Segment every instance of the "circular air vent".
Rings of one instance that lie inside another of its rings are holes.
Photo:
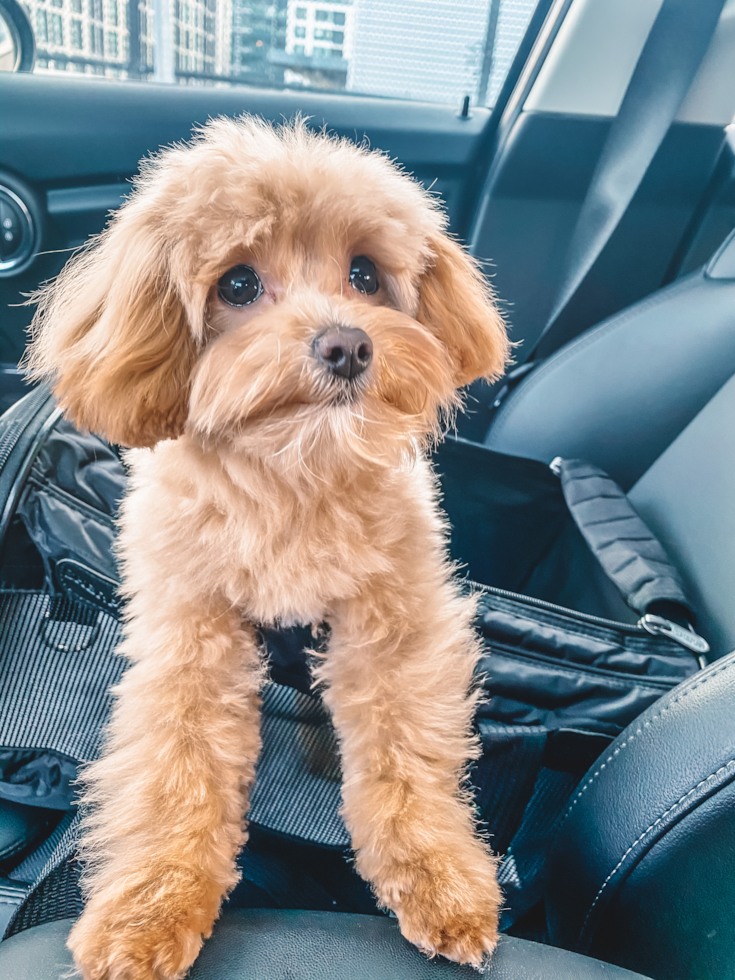
[[[31,201],[27,202],[0,177],[0,277],[15,275],[27,268],[32,262],[38,247],[39,232],[38,223],[33,217],[33,213],[36,209]]]

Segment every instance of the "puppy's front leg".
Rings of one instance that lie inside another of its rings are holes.
[[[460,595],[455,584],[445,578],[421,581],[415,565],[404,580],[373,582],[368,593],[339,607],[332,619],[332,640],[320,673],[328,685],[326,696],[340,737],[344,771],[343,810],[355,851],[357,870],[372,884],[379,901],[396,912],[404,937],[431,954],[439,953],[453,960],[478,965],[496,943],[500,893],[495,874],[495,860],[475,831],[472,804],[462,784],[468,758],[478,755],[478,742],[470,735],[475,696],[469,693],[480,648],[471,628],[474,600]]]
[[[241,625],[240,616],[223,599],[172,600],[185,586],[162,575],[156,584],[151,578],[143,595],[135,596],[123,650],[136,662],[122,678],[103,757],[85,772],[86,797],[90,807],[81,855],[87,860],[86,909],[73,929],[68,943],[85,980],[167,980],[183,976],[211,931],[223,897],[236,883],[235,857],[245,838],[243,822],[247,791],[259,750],[258,690],[260,684],[259,655],[253,629]]]

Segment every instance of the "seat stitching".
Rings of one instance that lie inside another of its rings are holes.
[[[689,694],[708,682],[721,672],[733,666],[733,662],[728,661],[713,669],[707,675],[696,680],[684,691],[674,697],[655,714],[651,716],[648,720],[622,743],[614,749],[589,780],[587,780],[582,788],[575,796],[559,823],[557,830],[558,835],[564,823],[586,791],[595,781],[606,767],[613,762],[625,748],[629,746],[636,736],[640,736],[645,728],[649,727],[655,722],[661,718],[673,707],[685,699]]]
[[[584,933],[588,921],[604,890],[623,864],[628,856],[648,834],[658,826],[666,817],[706,783],[720,775],[727,770],[735,767],[735,759],[731,759],[717,770],[703,779],[683,795],[675,803],[670,806],[653,821],[626,850],[618,863],[601,885],[588,911],[583,923],[580,935]]]

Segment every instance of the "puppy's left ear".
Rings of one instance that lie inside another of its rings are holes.
[[[448,350],[454,365],[455,384],[460,387],[478,378],[495,379],[502,374],[509,356],[509,343],[503,319],[495,305],[492,292],[472,258],[454,241],[442,234],[430,238],[430,247],[435,259],[423,275],[420,285],[419,307],[416,319],[429,328]]]

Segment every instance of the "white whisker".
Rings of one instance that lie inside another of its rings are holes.
[[[343,298],[343,286],[342,267],[338,261],[335,257],[330,255],[330,259],[336,264],[338,269],[340,281],[340,298]]]

